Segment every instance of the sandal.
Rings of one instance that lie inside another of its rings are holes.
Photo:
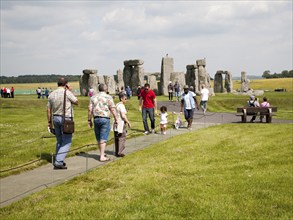
[[[103,160],[100,160],[100,162],[103,162],[110,161],[110,158],[105,157],[107,158]]]

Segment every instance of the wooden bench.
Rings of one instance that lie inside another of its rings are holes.
[[[236,116],[241,116],[242,122],[245,123],[247,122],[247,116],[255,116],[259,115],[262,116],[266,116],[266,123],[271,123],[272,119],[272,116],[275,116],[277,111],[277,107],[240,107],[242,108],[237,108],[237,111]]]

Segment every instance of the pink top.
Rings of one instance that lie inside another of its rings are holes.
[[[270,107],[270,106],[269,102],[262,102],[261,105],[261,107]]]

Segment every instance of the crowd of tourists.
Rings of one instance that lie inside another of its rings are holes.
[[[102,162],[111,160],[105,153],[106,144],[109,138],[110,131],[113,129],[115,142],[115,157],[125,157],[125,145],[127,129],[131,127],[131,123],[127,116],[127,111],[125,105],[127,101],[131,98],[133,92],[126,92],[131,89],[127,86],[125,90],[122,86],[118,94],[118,88],[116,91],[119,98],[119,102],[115,104],[113,96],[108,93],[108,87],[104,84],[99,84],[97,93],[91,93],[88,109],[88,126],[93,129],[99,148],[100,158],[98,159]],[[69,121],[73,121],[73,105],[78,105],[78,100],[72,92],[72,88],[66,79],[62,77],[58,81],[58,88],[49,94],[48,94],[47,115],[49,131],[56,136],[56,158],[54,164],[54,169],[68,169],[64,160],[71,146],[72,140],[72,134],[74,130],[65,132],[65,122]],[[162,135],[166,135],[166,129],[168,122],[167,106],[161,106],[159,114],[157,111],[157,101],[155,92],[150,88],[150,84],[146,83],[143,87],[137,86],[136,92],[139,102],[139,110],[141,113],[144,130],[144,134],[156,134],[155,127],[155,116],[160,116],[160,131]],[[201,85],[200,96],[200,100],[198,101],[195,93],[192,88],[186,85],[183,86],[183,91],[181,94],[179,82],[176,82],[172,87],[168,84],[169,100],[172,101],[174,91],[176,99],[180,101],[179,112],[184,115],[187,124],[187,128],[191,130],[195,108],[201,109],[205,115],[207,109],[207,104],[209,97],[209,90],[203,85]],[[257,106],[256,101],[253,97],[247,104]],[[268,106],[269,104],[265,98],[261,106]],[[110,121],[111,115],[113,118],[113,125]],[[150,121],[150,128],[148,124],[148,117]],[[36,92],[42,95],[42,92]]]
[[[2,87],[1,90],[1,97],[4,98],[14,98],[14,87],[9,88],[5,87]]]

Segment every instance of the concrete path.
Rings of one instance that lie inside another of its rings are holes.
[[[11,203],[19,200],[32,193],[64,182],[78,175],[95,168],[122,158],[117,158],[113,155],[114,149],[114,144],[106,148],[106,152],[111,161],[107,162],[99,162],[99,154],[98,150],[93,151],[77,155],[77,156],[66,158],[66,161],[68,168],[67,170],[54,170],[52,164],[48,164],[32,170],[0,179],[0,206],[3,207]],[[166,140],[171,137],[203,128],[213,125],[228,123],[236,123],[240,122],[240,117],[236,117],[235,114],[227,113],[207,113],[204,116],[202,112],[196,112],[194,118],[193,129],[190,131],[185,128],[179,129],[169,129],[166,135],[156,134],[145,135],[127,139],[126,144],[126,155],[142,149],[153,144]],[[164,105],[168,105],[168,111],[179,111],[178,104],[161,102],[158,106]],[[273,118],[273,123],[292,123],[292,120],[278,120]],[[172,115],[169,115],[169,122],[173,121]],[[133,133],[134,131],[129,130],[129,133]]]

